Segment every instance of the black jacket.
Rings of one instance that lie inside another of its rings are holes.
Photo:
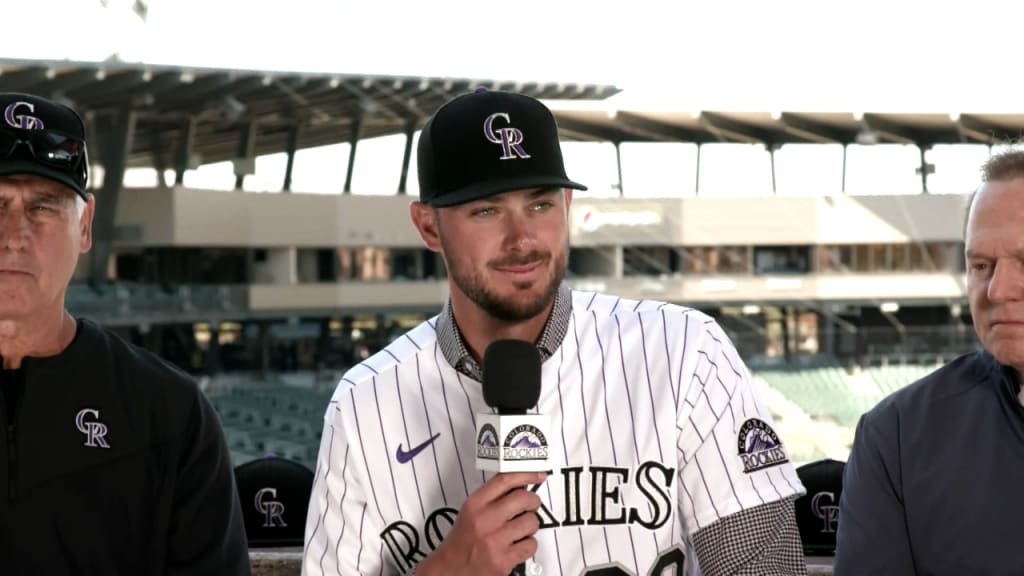
[[[961,357],[890,396],[861,418],[850,457],[845,468],[838,525],[834,575],[1017,575],[1024,574],[1024,548],[1021,544],[1020,518],[1024,515],[1024,500],[1020,495],[1024,482],[1024,409],[1017,397],[1019,385],[1015,371],[999,365],[987,352],[979,351]]]
[[[0,444],[0,574],[81,575],[248,575],[250,571],[246,539],[226,443],[215,412],[192,378],[148,352],[131,345],[89,321],[79,320],[75,339],[61,355],[45,358],[26,358],[19,370],[3,371],[2,384],[19,388],[12,422],[8,417],[7,395],[0,394],[0,439],[6,432],[6,443]]]

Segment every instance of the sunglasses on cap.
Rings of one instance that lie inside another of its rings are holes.
[[[88,166],[85,141],[54,130],[29,130],[13,129],[0,124],[0,160],[12,157],[16,151],[27,151],[27,157],[39,163],[65,172],[84,189],[87,181]]]

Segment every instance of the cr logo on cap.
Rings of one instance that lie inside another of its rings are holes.
[[[823,521],[823,527],[820,533],[835,533],[838,516],[839,506],[835,504],[835,496],[833,492],[827,492],[823,491],[816,494],[812,497],[811,508],[812,512],[815,516]],[[822,504],[825,499],[830,503]]]
[[[259,490],[255,496],[255,506],[257,511],[264,514],[265,518],[262,527],[269,528],[277,526],[282,527],[287,527],[283,517],[285,510],[284,504],[272,498],[276,498],[277,490],[271,487],[266,487]],[[267,494],[271,499],[266,499]]]
[[[495,130],[493,126],[494,122],[497,118],[501,118],[507,123],[511,123],[508,113],[495,113],[488,116],[484,122],[484,133],[487,140],[493,143],[502,145],[503,154],[499,159],[504,160],[513,159],[517,157],[525,159],[531,157],[526,152],[521,145],[523,141],[523,132],[517,128],[511,126]]]
[[[42,120],[28,114],[18,114],[19,107],[22,107],[30,113],[34,113],[34,104],[27,102],[20,101],[12,103],[5,107],[3,116],[6,123],[12,127],[24,130],[40,130],[44,128]]]

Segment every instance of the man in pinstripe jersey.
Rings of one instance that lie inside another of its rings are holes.
[[[719,325],[699,311],[675,305],[571,290],[562,282],[569,251],[567,226],[572,190],[586,188],[566,178],[554,117],[542,103],[522,95],[482,90],[456,98],[439,109],[423,129],[418,148],[420,201],[411,205],[411,218],[429,249],[442,253],[449,271],[450,298],[439,313],[345,374],[328,408],[307,524],[303,574],[388,574],[504,576],[522,561],[532,575],[742,574],[764,576],[806,573],[792,504],[804,491],[747,369]],[[500,337],[534,341],[543,359],[541,395],[536,411],[550,415],[555,433],[548,439],[551,473],[488,474],[475,469],[475,415],[491,411],[482,399],[480,363],[483,349]]]

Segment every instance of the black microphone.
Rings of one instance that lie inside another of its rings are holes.
[[[549,471],[547,434],[550,426],[548,417],[538,414],[526,414],[528,410],[538,405],[541,388],[541,357],[535,345],[524,340],[505,339],[492,342],[485,350],[483,361],[483,394],[486,404],[494,409],[498,414],[482,414],[477,416],[477,468],[498,472],[529,471]],[[525,561],[514,568],[509,576],[526,576]]]
[[[485,402],[500,414],[507,415],[521,415],[538,404],[541,386],[541,361],[539,352],[535,346],[527,341],[511,339],[493,341],[485,350],[483,361],[483,393]]]

